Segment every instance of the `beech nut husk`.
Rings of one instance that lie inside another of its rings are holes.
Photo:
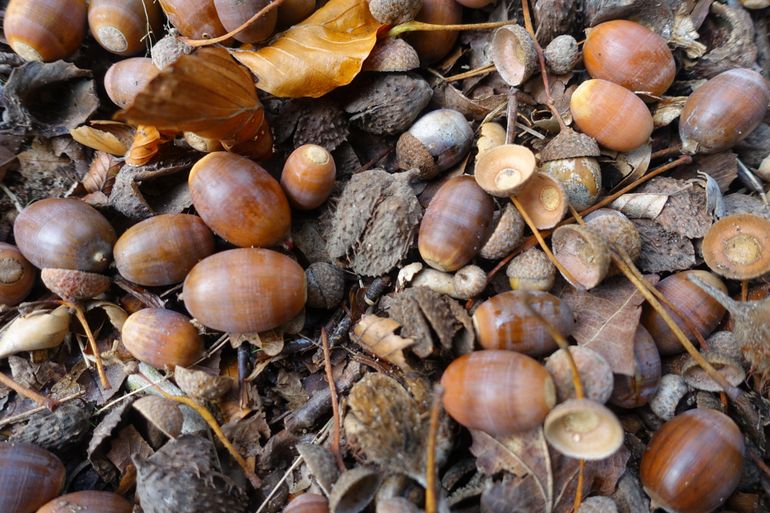
[[[545,368],[532,358],[513,351],[487,350],[466,354],[453,361],[446,369],[441,379],[441,383],[445,390],[443,400],[446,411],[460,424],[471,429],[478,429],[494,436],[503,436],[530,430],[541,423],[556,402],[554,382]]]
[[[655,505],[673,513],[710,513],[723,504],[736,488],[740,480],[744,456],[744,446],[743,435],[733,420],[719,411],[706,409],[693,409],[680,414],[665,424],[654,434],[641,460],[640,477],[645,490]]]

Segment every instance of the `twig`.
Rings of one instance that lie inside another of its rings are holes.
[[[267,5],[255,14],[251,18],[235,29],[221,36],[209,39],[193,40],[185,38],[181,38],[182,41],[189,46],[198,47],[211,45],[222,42],[236,35],[247,28],[257,20],[282,4],[286,0],[274,0]]]
[[[741,301],[747,301],[748,297],[748,290],[749,280],[742,280],[741,283]]]
[[[46,406],[41,405],[13,416],[0,420],[0,427],[18,422],[46,409],[51,409]],[[58,400],[58,405],[60,405],[80,397],[84,395],[86,391],[82,390],[81,391]]]
[[[506,129],[505,144],[511,144],[514,142],[516,134],[516,125],[515,121],[518,109],[517,90],[515,87],[510,87],[508,94],[508,98],[506,115],[508,120]]]
[[[681,145],[676,144],[666,148],[662,149],[652,153],[649,158],[652,160],[663,157],[680,153],[681,151]]]
[[[442,398],[444,390],[442,386],[438,384],[434,386],[432,405],[430,413],[430,421],[427,447],[426,470],[426,488],[425,507],[426,513],[437,513],[438,505],[437,471],[436,464],[436,449],[438,434]]]
[[[332,437],[330,450],[335,455],[336,461],[340,471],[344,472],[346,468],[342,458],[340,447],[341,435],[341,426],[338,400],[331,362],[328,335],[324,326],[321,330],[321,338],[327,379],[330,392],[332,408],[333,420]]]
[[[59,401],[45,396],[18,383],[4,373],[0,372],[0,384],[12,389],[19,394],[34,401],[45,408],[53,411],[59,406]]]
[[[233,457],[242,469],[254,488],[258,488],[261,483],[260,479],[249,467],[245,460],[230,442],[222,431],[216,420],[208,409],[193,399],[185,396],[176,396],[168,394],[159,387],[155,386],[159,393],[165,398],[185,405],[196,411],[206,422],[215,434],[218,439]]]
[[[504,20],[506,21],[469,24],[446,24],[448,25],[426,23],[418,21],[411,21],[394,26],[388,33],[388,37],[396,37],[405,33],[419,31],[457,31],[486,30],[495,29],[507,25],[515,23],[514,21]]]
[[[584,476],[585,460],[579,458],[578,463],[578,478],[577,487],[573,504],[573,511],[577,512],[582,502],[582,498],[584,482]]]
[[[18,199],[16,195],[7,187],[3,184],[0,183],[0,188],[9,198],[18,212],[22,212],[23,208]]]
[[[471,70],[448,77],[441,77],[447,82],[452,82],[457,81],[492,72],[496,70],[495,64],[493,64]]]
[[[96,341],[81,307],[76,303],[65,300],[62,300],[61,303],[66,306],[73,309],[75,312],[76,317],[82,326],[88,340],[96,365],[101,384],[104,390],[111,390],[111,385],[107,377],[98,347]]]
[[[511,200],[532,232],[534,236],[549,259],[567,280],[572,284],[577,284],[579,283],[569,271],[556,259],[529,215],[523,206],[515,196],[511,196]]]
[[[151,382],[150,383],[141,387],[105,404],[104,406],[95,412],[96,415],[100,414],[108,410],[113,406],[147,389],[151,388],[160,383],[159,381],[155,383]],[[161,382],[168,379],[166,376]]]

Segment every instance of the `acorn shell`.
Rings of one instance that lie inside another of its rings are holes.
[[[11,0],[6,7],[3,23],[4,35],[10,46],[19,56],[28,61],[42,61],[49,62],[68,57],[77,51],[86,35],[87,5],[85,0]]]
[[[570,202],[565,190],[560,181],[545,173],[538,172],[533,174],[520,190],[514,194],[523,208],[529,215],[535,227],[541,230],[553,228],[562,220],[568,209]]]
[[[253,161],[235,154],[224,152],[214,152],[205,156],[194,165],[189,176],[189,185],[193,203],[199,215],[216,234],[235,245],[243,247],[256,246],[272,246],[280,242],[288,235],[291,219],[289,203],[279,183],[264,169]]]
[[[142,286],[165,286],[183,281],[190,269],[202,259],[214,253],[215,244],[213,235],[201,218],[187,214],[166,214],[152,217],[141,222],[128,229],[117,241],[114,248],[115,263],[120,274],[127,279]]]
[[[671,51],[668,47],[665,39],[648,28],[632,21],[619,19],[605,22],[590,28],[583,49],[583,57],[586,69],[591,77],[611,81],[632,91],[650,93],[656,96],[663,94],[673,82],[676,74],[676,65]]]
[[[17,247],[6,243],[0,243],[0,304],[8,306],[14,306],[22,301],[29,294],[33,287],[35,282],[35,272],[32,265],[21,253]]]
[[[32,513],[59,494],[64,486],[66,477],[64,465],[56,456],[48,451],[28,443],[18,442],[0,442],[0,507],[0,511],[7,513]]]
[[[52,292],[66,300],[80,300],[93,298],[107,291],[111,284],[110,278],[101,274],[67,269],[58,269],[46,268],[41,271],[41,279],[46,287]]]
[[[714,77],[693,92],[687,100],[679,118],[679,131],[683,149],[686,153],[714,153],[728,149],[749,135],[760,123],[765,115],[770,97],[770,89],[766,80],[758,73],[749,69],[739,68],[726,71]]]
[[[591,227],[574,225],[564,225],[557,228],[552,235],[552,250],[555,257],[570,274],[577,283],[572,283],[573,286],[581,286],[589,290],[598,285],[608,274],[611,262],[609,249],[603,237]],[[570,280],[566,275],[565,279]]]
[[[473,352],[459,357],[448,366],[441,379],[441,384],[444,388],[443,402],[446,410],[457,422],[471,429],[478,429],[494,436],[503,436],[526,431],[540,425],[555,403],[555,389],[552,379],[544,367],[530,357],[511,351],[486,350]]]
[[[147,308],[134,313],[127,318],[123,325],[121,332],[122,342],[133,356],[139,360],[159,369],[172,368],[177,365],[188,366],[192,365],[203,355],[204,349],[203,342],[197,330],[191,323],[191,319],[180,313],[162,308]]]
[[[36,513],[131,513],[134,507],[125,499],[121,496],[115,493],[103,491],[88,490],[67,494],[52,500],[39,509]]]
[[[14,224],[14,237],[20,251],[32,264],[39,268],[53,268],[72,269],[90,272],[100,272],[106,269],[112,256],[112,248],[116,238],[115,231],[105,217],[91,206],[77,199],[65,198],[48,198],[36,202],[26,207],[17,217]]]
[[[236,333],[247,333],[263,331],[275,328],[293,319],[304,307],[307,296],[305,274],[299,265],[288,257],[274,251],[248,248],[225,251],[204,259],[191,270],[184,282],[183,295],[186,308],[196,319],[206,326],[221,331]]]
[[[718,325],[725,313],[725,308],[699,287],[688,279],[688,275],[693,275],[727,293],[727,289],[723,282],[715,275],[706,271],[692,270],[674,274],[660,281],[656,287],[662,294],[688,318],[704,337],[708,336]],[[646,304],[643,309],[641,320],[642,325],[649,331],[662,355],[671,355],[683,352],[684,348],[665,322],[653,308]],[[663,305],[691,342],[696,340],[681,320],[677,319],[667,307]]]
[[[426,210],[420,225],[418,240],[418,248],[421,256],[428,265],[442,271],[454,271],[464,266],[473,258],[489,237],[494,209],[494,204],[490,196],[485,193],[471,176],[459,176],[448,179],[440,188],[431,201]]]
[[[509,144],[503,144],[483,152],[479,157],[476,163],[474,176],[480,187],[493,196],[504,198],[516,193],[525,187],[536,171],[536,162],[535,157],[531,150],[521,145]]]
[[[558,346],[539,319],[526,308],[526,301],[537,312],[557,328],[565,337],[570,335],[574,327],[574,318],[569,306],[558,298],[546,292],[536,291],[508,291],[494,296],[483,303],[475,310],[472,320],[480,345],[486,349],[507,349],[534,356],[541,356],[553,352]]]
[[[640,475],[645,491],[656,504],[670,511],[681,513],[706,513],[716,510],[734,491],[740,480],[745,451],[743,437],[737,425],[727,416],[715,410],[703,409],[693,409],[682,413],[666,423],[654,434],[641,459]]]
[[[164,21],[163,12],[159,4],[153,0],[91,0],[88,10],[88,22],[89,28],[94,37],[103,48],[115,54],[126,56],[135,54],[146,49],[145,37],[149,30],[154,35],[159,36]]]
[[[587,399],[570,399],[556,406],[545,418],[543,433],[548,443],[560,452],[568,457],[589,460],[599,460],[607,458],[613,454],[622,446],[624,438],[624,431],[618,419],[610,410],[600,403]]]
[[[648,141],[653,129],[653,119],[645,103],[629,90],[612,82],[599,79],[592,79],[582,83],[573,93],[570,100],[570,109],[574,120],[580,130],[592,137],[601,145],[612,150],[624,152],[634,150]]]

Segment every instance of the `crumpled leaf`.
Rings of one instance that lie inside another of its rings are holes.
[[[320,97],[337,87],[349,84],[360,71],[363,63],[376,43],[377,31],[381,26],[371,15],[366,0],[331,0],[303,22],[283,32],[273,44],[255,51],[244,51],[236,50],[232,52],[235,58],[250,69],[258,78],[257,87],[275,96],[284,97]]]
[[[636,367],[633,345],[634,335],[639,322],[643,297],[633,284],[624,277],[612,277],[590,291],[580,292],[574,289],[567,291],[562,298],[568,303],[576,318],[576,325],[572,334],[579,345],[591,348],[605,358],[612,368],[613,374],[634,375]]]
[[[635,218],[654,219],[658,216],[665,206],[669,196],[668,194],[656,193],[629,193],[621,196],[611,203],[610,207],[621,212],[630,218]]]
[[[81,182],[85,190],[90,193],[101,192],[108,194],[111,190],[116,176],[123,164],[121,160],[110,154],[102,151],[97,151],[90,165],[87,173]]]
[[[157,128],[152,126],[141,125],[137,127],[135,136],[131,145],[126,154],[126,164],[133,166],[141,166],[147,164],[158,154],[160,145],[171,139],[165,134],[160,132]]]
[[[363,316],[355,326],[353,332],[357,343],[372,353],[404,369],[410,368],[404,359],[403,350],[416,342],[409,338],[403,338],[393,332],[402,326],[396,321],[392,319],[379,317],[370,313]]]
[[[116,116],[134,125],[149,125],[165,131],[189,131],[208,138],[231,141],[248,141],[256,135],[263,121],[264,113],[250,74],[230,57],[226,50],[219,48],[201,48],[192,54],[183,56],[167,67],[140,92],[129,107]]]
[[[67,307],[63,305],[52,311],[39,310],[18,318],[6,326],[0,337],[0,359],[16,353],[52,348],[59,346],[69,332],[70,313]]]
[[[90,148],[117,156],[123,156],[127,152],[134,134],[134,129],[128,125],[119,122],[107,121],[91,121],[88,125],[84,125],[70,130],[70,134],[74,140],[81,144]]]

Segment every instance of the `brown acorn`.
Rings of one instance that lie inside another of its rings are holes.
[[[600,154],[600,150],[596,140],[585,134],[581,134],[569,128],[561,132],[548,143],[541,152],[541,171],[559,181],[563,187],[572,206],[579,211],[585,210],[596,202],[602,190],[602,179],[601,170],[597,158]]]

